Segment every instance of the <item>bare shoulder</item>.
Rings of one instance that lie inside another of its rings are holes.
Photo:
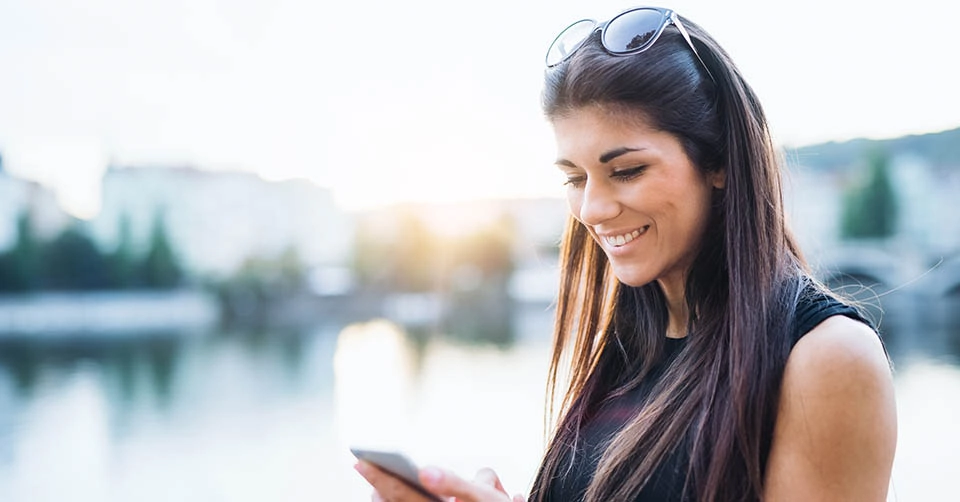
[[[784,387],[805,387],[812,384],[817,386],[833,384],[841,386],[850,382],[850,378],[863,377],[879,377],[885,380],[889,379],[891,373],[888,358],[877,333],[863,323],[841,315],[837,315],[826,319],[799,340],[790,354],[784,376]],[[835,380],[826,377],[837,376],[831,372],[840,372],[846,377]]]
[[[843,316],[833,316],[820,324],[800,339],[789,356],[784,373],[777,420],[767,469],[766,500],[885,500],[896,443],[896,412],[891,371],[887,357],[877,334],[866,325]]]

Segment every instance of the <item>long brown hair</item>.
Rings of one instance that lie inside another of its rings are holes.
[[[807,276],[806,265],[785,223],[778,160],[759,101],[724,50],[696,24],[683,20],[710,74],[706,72],[678,32],[671,28],[645,52],[629,56],[612,56],[602,49],[596,32],[568,61],[547,71],[542,103],[547,117],[553,119],[584,107],[597,105],[627,113],[639,114],[656,128],[676,136],[695,165],[705,171],[725,170],[725,189],[714,191],[712,210],[701,247],[686,280],[685,296],[690,315],[686,345],[666,369],[641,411],[608,443],[585,496],[588,501],[627,500],[634,498],[668,454],[681,445],[691,448],[686,494],[698,500],[725,501],[758,500],[762,496],[764,471],[775,421],[783,369],[792,344],[790,329],[796,301]],[[561,246],[561,282],[549,378],[548,404],[563,390],[559,411],[549,404],[549,416],[559,416],[530,496],[532,502],[546,500],[550,485],[569,469],[581,427],[603,401],[637,385],[663,357],[668,316],[664,295],[657,282],[634,288],[618,283],[603,252],[582,224],[570,217]],[[560,378],[568,363],[569,375]]]

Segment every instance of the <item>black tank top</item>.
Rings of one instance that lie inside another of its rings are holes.
[[[662,363],[653,369],[640,385],[623,395],[604,403],[582,427],[572,464],[568,452],[566,465],[560,466],[560,473],[548,487],[548,501],[553,502],[582,501],[608,441],[634,417],[665,369],[685,344],[685,339],[667,338],[665,349],[666,353]],[[690,460],[690,449],[679,447],[659,465],[634,502],[663,502],[692,500],[689,496],[684,498],[683,491]],[[792,339],[794,344],[817,325],[831,316],[842,315],[873,326],[858,310],[812,288],[808,287],[798,300],[794,317]]]

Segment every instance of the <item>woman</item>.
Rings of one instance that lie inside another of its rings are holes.
[[[606,23],[577,22],[558,36],[548,54],[543,106],[555,130],[559,154],[557,165],[566,175],[571,216],[562,245],[562,278],[550,376],[551,392],[559,388],[558,374],[563,361],[572,361],[557,424],[529,497],[530,501],[685,500],[735,501],[748,500],[886,500],[896,440],[896,416],[889,363],[876,332],[855,310],[839,301],[812,278],[785,222],[778,164],[761,105],[728,56],[703,29],[665,9],[644,7],[628,10]],[[510,500],[492,471],[482,471],[472,483],[432,467],[421,472],[422,482],[435,493],[469,501]],[[384,500],[421,500],[399,482],[363,462],[358,467]]]

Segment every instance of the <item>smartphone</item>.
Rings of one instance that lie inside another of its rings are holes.
[[[408,457],[398,452],[383,451],[354,448],[350,449],[356,458],[370,463],[375,465],[400,479],[429,500],[437,502],[443,502],[443,500],[430,492],[420,484],[418,476],[419,469]]]

